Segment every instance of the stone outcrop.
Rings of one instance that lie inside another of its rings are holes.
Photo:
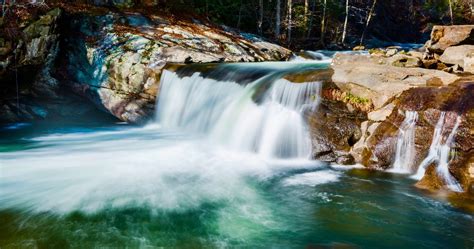
[[[332,79],[335,84],[343,91],[349,92],[362,100],[369,101],[374,104],[374,109],[378,109],[382,107],[395,97],[404,91],[414,87],[430,85],[447,85],[455,81],[459,78],[455,75],[440,71],[417,68],[405,68],[392,65],[392,58],[387,58],[375,56],[342,54],[340,53],[335,55],[332,65],[334,72]]]
[[[53,105],[50,100],[56,100],[60,98],[57,93],[58,89],[58,83],[51,74],[58,49],[58,20],[61,14],[61,10],[57,8],[48,11],[44,11],[31,5],[29,9],[19,8],[5,16],[0,29],[0,80],[2,84],[0,95],[2,114],[0,118],[0,122],[30,121],[44,118],[49,115],[49,109]],[[49,101],[40,101],[45,98]]]
[[[450,154],[449,172],[461,185],[464,192],[473,193],[474,183],[473,142],[474,78],[468,74],[473,67],[474,57],[472,50],[474,43],[471,33],[474,26],[453,26],[451,27],[435,27],[433,31],[431,41],[426,44],[427,52],[423,54],[417,51],[399,52],[388,49],[372,49],[367,56],[337,54],[333,61],[332,67],[334,71],[332,78],[339,90],[370,102],[374,106],[369,110],[365,110],[368,118],[360,124],[361,137],[351,148],[351,154],[356,162],[375,169],[385,170],[393,167],[398,135],[407,111],[417,111],[419,117],[415,129],[415,156],[411,173],[415,173],[418,167],[428,154],[436,125],[442,113],[446,116],[442,137],[446,138],[454,127],[459,117],[460,124],[455,137],[455,141]],[[437,163],[435,162],[428,166],[424,176],[416,185],[421,188],[432,189],[447,189],[446,183],[436,170]]]
[[[459,46],[455,46],[447,48],[440,57],[439,60],[444,63],[450,65],[455,65],[463,69],[464,72],[474,73],[474,71],[472,65],[472,59],[474,56],[474,45],[461,45]]]
[[[286,60],[292,52],[279,46],[267,42],[249,34],[240,34],[192,19],[177,21],[159,16],[146,16],[136,13],[108,12],[96,15],[81,12],[71,14],[67,17],[70,22],[68,29],[77,31],[66,39],[64,49],[68,55],[61,59],[69,78],[65,79],[75,92],[87,97],[103,109],[124,121],[138,123],[143,122],[152,116],[154,108],[162,68],[168,63],[246,62],[253,61]]]
[[[467,44],[474,44],[474,25],[456,25],[454,26],[435,26],[433,27],[430,40],[427,42],[425,46],[429,52],[440,54],[444,52],[449,47]]]
[[[433,136],[434,129],[442,111],[446,113],[446,120],[444,133],[449,133],[454,126],[458,116],[462,119],[455,138],[453,149],[455,152],[452,156],[449,169],[451,173],[461,184],[466,192],[473,186],[474,178],[470,173],[473,169],[472,158],[473,160],[474,137],[472,131],[474,123],[474,83],[467,81],[440,88],[432,87],[426,87],[414,88],[404,92],[395,102],[396,107],[388,118],[371,131],[371,135],[367,142],[367,147],[363,152],[361,158],[363,164],[369,167],[384,169],[390,168],[394,160],[397,133],[404,118],[405,111],[418,111],[419,117],[415,132],[415,142],[416,154],[413,165],[418,166],[427,155]],[[429,166],[425,176],[417,185],[424,188],[434,189],[445,188],[442,179],[437,175],[434,164]]]

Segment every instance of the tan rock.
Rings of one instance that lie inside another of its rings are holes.
[[[364,158],[368,153],[368,145],[367,143],[370,139],[378,127],[381,123],[379,122],[365,121],[361,123],[361,131],[362,135],[360,139],[358,141],[352,148],[350,153],[354,158],[357,163],[360,163],[364,164],[365,158]]]
[[[389,65],[400,67],[409,67],[407,68],[414,67],[419,67],[423,66],[423,64],[420,58],[412,56],[402,54],[398,54],[393,56],[387,60]]]
[[[379,109],[372,112],[368,113],[368,116],[369,120],[379,122],[384,121],[392,112],[395,106],[393,103],[391,103]]]
[[[455,46],[447,48],[441,56],[440,61],[446,64],[454,65],[458,65],[462,67],[464,67],[464,59],[469,55],[473,53],[474,53],[474,45],[462,45],[460,46]]]
[[[402,92],[413,87],[426,86],[428,81],[436,77],[445,85],[455,82],[460,77],[441,71],[424,69],[420,68],[404,68],[387,65],[387,61],[362,55],[350,55],[338,53],[333,59],[332,68],[334,71],[332,78],[333,82],[342,90],[364,99],[370,100],[374,105],[375,109],[381,108],[389,100],[398,95]]]
[[[464,57],[464,62],[463,66],[464,72],[468,72],[469,73],[474,74],[474,53],[472,52],[468,54],[467,54],[465,58]]]
[[[474,25],[455,25],[451,26],[434,26],[431,34],[431,38],[426,45],[427,49],[431,52],[437,53],[441,53],[449,47],[455,46],[463,44],[474,44]]]

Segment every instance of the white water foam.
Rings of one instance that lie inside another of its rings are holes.
[[[460,117],[456,115],[456,121],[449,134],[446,138],[442,134],[450,128],[446,126],[446,122],[449,117],[447,116],[446,112],[442,112],[440,116],[436,125],[434,133],[433,138],[429,151],[428,155],[422,162],[419,166],[417,173],[411,178],[419,180],[424,176],[426,168],[433,163],[437,163],[437,172],[439,176],[443,179],[447,187],[453,191],[462,192],[462,188],[456,180],[449,171],[449,163],[452,158],[452,150],[451,148],[454,142],[455,137],[456,133],[461,121]]]
[[[338,181],[340,176],[340,174],[334,171],[330,170],[323,170],[319,171],[300,174],[288,178],[283,181],[283,185],[288,186],[296,186],[300,185],[315,186],[324,184]]]
[[[239,203],[258,202],[259,197],[255,191],[247,182],[248,177],[265,179],[288,167],[318,168],[320,163],[307,161],[296,163],[292,166],[263,160],[255,155],[226,150],[208,143],[197,137],[189,137],[179,133],[164,131],[156,126],[131,129],[72,134],[59,134],[36,138],[39,148],[23,151],[2,153],[0,160],[0,209],[18,208],[41,212],[46,211],[64,213],[73,211],[94,212],[110,208],[133,207],[148,207],[152,210],[166,210],[181,211],[196,208],[206,203],[224,202]]]
[[[412,173],[413,171],[414,161],[416,153],[415,146],[415,134],[416,124],[418,120],[418,113],[415,111],[406,111],[405,118],[399,129],[399,133],[397,139],[396,151],[395,158],[391,172],[400,173]]]
[[[188,131],[208,134],[211,139],[239,150],[257,153],[266,158],[309,158],[311,151],[311,143],[308,128],[303,117],[305,111],[314,110],[318,103],[315,99],[319,95],[321,84],[317,82],[299,83],[292,83],[284,79],[271,79],[271,75],[265,76],[249,84],[242,86],[232,81],[221,81],[203,78],[197,72],[189,77],[180,78],[175,72],[164,71],[162,77],[160,95],[157,107],[158,122],[165,128],[178,128]],[[254,98],[260,98],[260,105]]]

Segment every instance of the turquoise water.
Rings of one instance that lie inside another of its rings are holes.
[[[113,124],[56,124],[33,125],[25,124],[18,127],[12,126],[1,131],[0,150],[0,248],[274,248],[474,248],[474,216],[413,187],[414,182],[405,176],[382,172],[373,172],[356,168],[338,167],[305,160],[267,160],[250,153],[239,152],[217,145],[204,137],[163,129],[158,126],[136,127]]]

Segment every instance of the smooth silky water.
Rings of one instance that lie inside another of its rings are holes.
[[[323,63],[302,63],[236,64],[221,66],[219,74],[206,77],[196,74],[184,76],[168,71],[164,73],[157,109],[157,121],[143,127],[116,124],[112,122],[32,125],[18,124],[2,128],[0,143],[0,248],[304,248],[308,247],[401,248],[472,248],[474,244],[474,217],[469,213],[429,196],[413,187],[414,180],[404,175],[331,165],[309,160],[308,133],[302,114],[309,111],[317,111],[320,82],[307,83],[296,86],[286,81],[283,76],[292,72],[325,68]],[[239,80],[246,73],[258,76],[243,82]]]

